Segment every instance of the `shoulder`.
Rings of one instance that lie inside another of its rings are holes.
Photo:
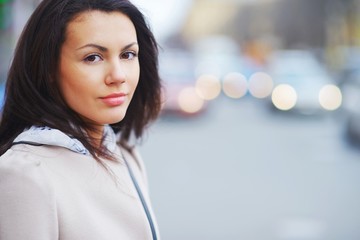
[[[47,177],[42,168],[41,162],[25,151],[16,151],[10,149],[0,157],[0,222],[1,228],[0,235],[0,239],[56,239],[57,234],[56,207],[55,195]]]
[[[1,157],[0,155],[0,171],[5,172],[11,171],[12,172],[21,172],[25,171],[26,172],[32,169],[36,168],[40,165],[40,161],[35,158],[29,152],[21,151],[17,151],[12,149],[8,149]]]
[[[0,191],[3,192],[3,190],[21,188],[21,190],[25,190],[26,187],[28,192],[30,187],[32,190],[36,189],[41,192],[48,191],[48,185],[46,180],[46,176],[43,170],[41,165],[41,161],[32,154],[28,152],[24,151],[17,151],[10,149],[0,157]]]

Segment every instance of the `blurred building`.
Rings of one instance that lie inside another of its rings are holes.
[[[307,47],[308,48],[324,48],[331,47],[335,45],[360,45],[360,0],[256,0],[258,1],[232,0],[223,1],[217,0],[194,0],[193,6],[181,31],[181,35],[186,42],[193,42],[207,35],[220,34],[225,34],[233,38],[243,45],[253,41],[264,41],[276,47],[285,48]]]
[[[11,60],[14,49],[18,38],[22,31],[23,27],[40,0],[0,0],[0,84],[4,82],[6,78],[7,73]]]
[[[12,17],[12,1],[10,0],[0,0],[0,83],[4,81],[5,79],[6,74],[9,61],[11,52],[12,33],[11,29]]]

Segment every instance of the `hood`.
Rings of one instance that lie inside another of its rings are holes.
[[[24,142],[36,144],[55,146],[63,147],[68,149],[74,152],[79,153],[85,155],[90,155],[89,151],[88,151],[80,141],[64,133],[57,129],[54,129],[47,127],[32,126],[31,128],[25,130],[20,134],[16,137],[13,143],[17,143]],[[106,125],[104,129],[104,144],[108,149],[109,151],[113,152],[116,147],[116,136],[112,129],[109,125]]]

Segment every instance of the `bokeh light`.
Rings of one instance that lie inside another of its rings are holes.
[[[229,97],[237,99],[243,97],[247,92],[247,81],[245,76],[241,74],[236,72],[233,72],[228,74],[224,77],[222,85],[224,94]]]
[[[186,87],[188,88],[184,88],[180,93],[178,97],[178,103],[181,109],[182,110],[186,113],[195,113],[199,111],[203,108],[205,102],[202,98],[201,99],[197,93],[195,88],[193,87]]]
[[[291,86],[287,84],[281,84],[276,87],[275,88],[272,93],[272,101],[275,107],[279,109],[284,111],[289,110],[295,106],[296,104],[297,99],[297,95],[295,89]]]
[[[271,77],[271,76],[266,73],[262,72],[257,72],[252,75],[249,80],[249,91],[251,95],[257,98],[265,98],[272,94],[271,93],[273,89],[273,81]]]
[[[341,106],[342,102],[342,95],[341,91],[337,86],[329,84],[330,85],[325,85],[325,86],[321,88],[319,95],[319,101],[321,105],[324,109],[332,111],[337,109]]]
[[[219,78],[218,78],[214,75],[204,74],[199,77],[196,82],[196,91],[201,98],[205,100],[212,100],[218,97],[221,92],[221,84]]]

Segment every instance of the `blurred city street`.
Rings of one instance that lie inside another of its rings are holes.
[[[159,43],[159,69],[163,84],[163,106],[161,118],[152,125],[140,145],[140,150],[147,167],[151,197],[163,240],[360,240],[360,234],[360,85],[360,0],[152,0],[131,0],[144,13]],[[16,41],[28,17],[41,0],[2,0],[0,4],[0,101],[4,93],[4,86]]]
[[[345,143],[343,136],[342,120],[339,115],[311,117],[280,116],[283,113],[273,112],[262,103],[249,99],[235,101],[223,97],[212,103],[210,111],[193,119],[162,118],[151,128],[143,143],[141,151],[148,170],[152,200],[158,219],[163,239],[176,240],[222,239],[231,240],[239,239],[256,240],[305,240],[309,239],[326,240],[353,240],[360,239],[360,188],[356,185],[360,180],[360,170],[359,151]]]

